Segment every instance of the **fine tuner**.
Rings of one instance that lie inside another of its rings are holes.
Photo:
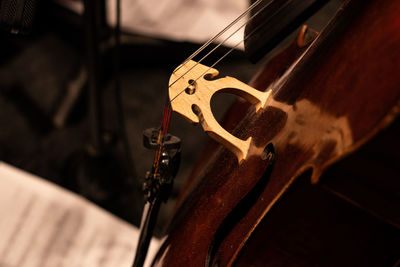
[[[211,99],[214,94],[218,92],[230,93],[239,96],[243,98],[255,106],[256,112],[265,107],[266,102],[270,95],[271,91],[262,92],[232,77],[227,76],[222,78],[214,79],[219,73],[218,70],[209,67],[192,60],[189,60],[175,69],[170,78],[169,96],[172,110],[180,114],[194,124],[200,123],[207,134],[212,138],[235,154],[239,163],[246,159],[248,154],[252,138],[250,137],[245,140],[240,139],[232,135],[221,126],[215,118],[211,109]]]

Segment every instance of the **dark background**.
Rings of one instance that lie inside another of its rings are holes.
[[[145,173],[151,168],[154,152],[144,148],[142,144],[142,131],[148,128],[160,126],[167,93],[167,84],[172,70],[198,48],[200,44],[174,42],[146,37],[124,32],[121,33],[120,62],[117,75],[114,60],[116,53],[113,29],[98,24],[99,34],[100,60],[97,64],[100,72],[98,91],[101,96],[102,124],[102,136],[107,144],[103,155],[93,158],[87,155],[91,144],[91,126],[89,118],[88,94],[87,43],[84,25],[87,23],[82,17],[67,10],[50,1],[41,1],[37,7],[32,30],[27,34],[14,35],[2,30],[0,37],[0,160],[4,161],[76,192],[82,195],[128,221],[138,226],[144,201],[141,189]],[[163,207],[159,218],[160,228],[156,231],[159,235],[173,205],[173,201],[207,139],[200,127],[195,127],[173,114],[170,131],[182,139],[182,164],[176,179],[171,201]],[[246,82],[257,69],[255,65],[249,63],[240,52],[234,52],[229,59],[221,64],[228,73]],[[224,111],[235,98],[218,98],[212,102],[217,117],[221,117]],[[126,155],[124,136],[119,126],[118,100],[123,113],[130,159]],[[120,101],[116,94],[116,76],[120,82]],[[67,112],[62,112],[62,105],[67,105]],[[60,113],[65,115],[60,124]],[[72,91],[77,97],[70,97]]]

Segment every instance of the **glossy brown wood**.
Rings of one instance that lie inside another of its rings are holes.
[[[257,83],[257,88],[262,88],[262,85],[270,84],[281,77],[284,73],[295,61],[305,51],[306,47],[299,47],[296,39],[276,55],[270,59],[267,63],[255,76],[250,82],[251,85]],[[219,145],[216,141],[209,139],[209,141],[198,158],[189,176],[186,180],[184,187],[182,188],[176,204],[176,208],[180,206],[182,202],[197,184],[199,182],[201,170],[206,166],[211,159],[211,154],[216,153]],[[253,107],[251,104],[240,98],[238,98],[226,112],[220,123],[227,131],[232,132],[238,124]]]
[[[232,132],[242,140],[252,135],[253,139],[249,158],[240,165],[231,153],[220,147],[210,156],[208,162],[202,169],[197,171],[198,182],[176,213],[168,235],[154,262],[154,266],[204,266],[211,243],[219,226],[230,212],[251,190],[266,170],[268,162],[259,156],[266,145],[272,141],[276,150],[276,162],[271,176],[261,195],[256,203],[225,237],[219,247],[214,260],[225,266],[233,264],[249,238],[262,220],[296,178],[307,169],[313,169],[312,181],[317,182],[323,170],[329,165],[356,149],[391,121],[397,112],[400,99],[400,16],[400,1],[347,1],[343,9],[304,54],[275,82],[271,84],[263,82],[263,71],[254,80],[252,86],[259,89],[272,88],[275,97],[263,111],[256,114],[250,109]]]

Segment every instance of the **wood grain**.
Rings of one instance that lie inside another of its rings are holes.
[[[220,147],[213,153],[208,162],[198,173],[198,183],[176,213],[168,236],[162,246],[154,262],[154,266],[204,266],[213,237],[220,224],[229,213],[251,190],[263,174],[268,163],[259,157],[267,143],[273,143],[276,150],[276,162],[269,181],[257,202],[224,238],[219,247],[213,262],[219,262],[220,266],[230,266],[236,261],[247,241],[266,215],[300,174],[312,168],[312,181],[316,183],[326,167],[358,148],[392,120],[399,110],[400,92],[400,16],[400,1],[346,1],[346,2],[336,17],[297,61],[276,82],[264,84],[263,71],[255,79],[251,85],[260,90],[271,89],[273,97],[268,100],[265,109],[258,113],[250,109],[234,129],[233,134],[243,139],[253,136],[248,158],[239,165],[231,153]]]

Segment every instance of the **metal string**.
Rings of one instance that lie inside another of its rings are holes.
[[[153,168],[155,168],[154,176],[154,180],[158,171],[158,167],[160,159],[161,152],[163,147],[165,136],[167,134],[171,116],[171,102],[181,94],[185,91],[185,88],[177,94],[174,98],[167,102],[166,106],[164,110],[163,122],[159,132],[157,141],[160,145],[153,162]],[[174,73],[185,65],[189,61],[195,57],[214,41],[218,38],[228,30],[258,5],[262,2],[262,0],[258,0],[249,7],[249,8],[231,23],[215,36],[208,41],[201,47],[186,59],[178,68],[174,70],[173,74]],[[258,11],[254,14],[242,25],[232,33],[219,44],[210,51],[198,61],[198,62],[182,75],[169,85],[168,89],[169,88],[185,75],[193,69],[197,65],[228,40],[256,16],[266,8],[274,2],[274,0],[272,0],[269,2]],[[260,26],[255,29],[242,40],[239,42],[215,62],[201,75],[194,81],[196,81],[200,78],[223,59],[227,56],[243,42],[254,34],[254,32],[258,30]]]
[[[243,40],[239,42],[234,46],[227,52],[215,62],[204,72],[197,78],[191,83],[192,85],[212,68],[217,64],[223,59],[227,56],[237,47],[245,40]],[[186,88],[182,90],[175,96],[170,100],[170,103],[180,95],[186,90]],[[196,63],[191,69],[197,65],[200,63]],[[182,76],[184,76],[183,74]]]
[[[265,9],[271,4],[275,1],[273,0],[272,0],[264,6],[258,11],[254,14],[239,28],[230,35],[220,44],[214,49],[212,50],[197,62],[183,74],[178,78],[170,85],[169,84],[169,88],[176,82],[188,73],[195,67],[203,60],[208,56],[218,47],[224,43],[231,37],[235,34],[250,21]],[[254,29],[241,40],[232,47],[223,55],[215,62],[205,71],[192,82],[193,85],[198,79],[199,79],[204,76],[207,72],[215,66],[233,51],[243,42],[245,41],[253,35],[262,25],[260,25]],[[175,96],[170,100],[170,103],[180,95],[186,90],[186,88],[182,90]],[[274,14],[278,13],[284,6],[281,6]],[[183,64],[179,67],[180,69],[183,65]]]
[[[192,59],[201,52],[214,41],[229,29],[233,26],[241,19],[257,6],[263,0],[259,0],[254,3],[243,13],[233,22],[231,23],[226,27],[219,33],[214,37],[212,38],[205,44],[188,58],[176,69],[172,72],[174,73],[184,66],[186,63]],[[213,52],[222,45],[226,43],[230,38],[246,25],[250,21],[262,11],[275,1],[273,0],[269,2],[251,17],[237,29],[210,51],[198,61],[197,61],[195,65],[190,68],[183,74],[170,84],[168,88],[169,88],[173,85],[184,76],[188,73],[206,58]]]
[[[232,27],[258,5],[264,0],[258,0],[251,5],[240,15],[233,21],[221,31],[218,34],[211,38],[197,50],[192,54],[176,69],[172,72],[174,73],[180,69],[185,64],[196,56],[201,52],[208,46],[217,39],[228,30]],[[216,48],[212,49],[214,50],[222,44],[219,44]],[[176,82],[175,80],[170,86]],[[226,38],[224,42],[227,40]],[[266,4],[269,5],[270,3]]]

